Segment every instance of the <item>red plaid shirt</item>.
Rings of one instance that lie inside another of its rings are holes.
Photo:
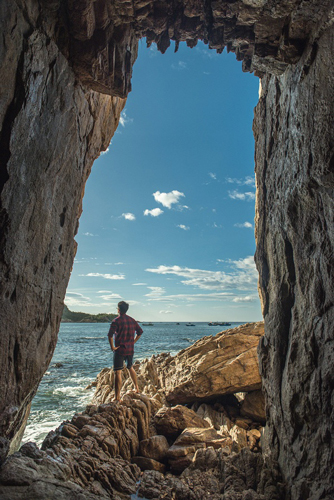
[[[139,337],[143,332],[143,330],[135,320],[126,314],[122,314],[114,319],[111,324],[108,335],[110,337],[114,336],[115,347],[119,347],[118,351],[122,356],[133,355],[134,351],[134,344],[135,332]]]

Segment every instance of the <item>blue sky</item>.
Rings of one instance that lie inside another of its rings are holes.
[[[257,289],[257,273],[253,259],[255,250],[254,229],[255,188],[254,171],[254,141],[252,131],[253,111],[258,99],[258,79],[252,75],[243,73],[233,54],[218,54],[201,43],[192,50],[182,43],[177,54],[171,46],[164,55],[158,53],[155,46],[148,49],[143,39],[139,48],[139,55],[133,70],[132,88],[118,128],[107,151],[96,160],[87,183],[77,239],[78,249],[65,301],[69,308],[76,311],[99,312],[116,312],[118,300],[127,300],[130,304],[129,314],[140,321],[254,321],[262,319]]]

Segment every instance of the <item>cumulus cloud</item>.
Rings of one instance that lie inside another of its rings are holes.
[[[245,221],[247,222],[242,223],[238,223],[234,224],[235,227],[242,228],[251,228],[252,230],[253,226],[250,222]]]
[[[255,193],[253,192],[248,192],[242,193],[237,190],[233,190],[235,191],[229,191],[228,193],[230,198],[233,199],[245,201],[251,201],[255,199]]]
[[[254,187],[255,187],[255,177],[247,176],[244,178],[229,178],[231,177],[226,178],[226,182],[228,183],[240,185],[248,185]]]
[[[172,311],[168,310],[163,310],[159,311],[159,314],[172,314]]]
[[[120,299],[123,297],[118,294],[113,293],[110,293],[106,294],[102,294],[101,297],[103,300],[108,301],[116,299]]]
[[[134,214],[132,213],[122,213],[121,217],[124,217],[124,219],[132,221],[136,220],[136,218]]]
[[[78,276],[91,277],[101,277],[105,279],[114,280],[121,280],[125,279],[125,275],[123,274],[119,274],[115,275],[98,273],[90,273],[86,274],[81,274]]]
[[[144,295],[147,297],[152,298],[156,298],[160,297],[165,294],[165,289],[162,287],[153,287],[151,286],[147,288],[152,291]]]
[[[231,290],[236,289],[241,291],[256,290],[257,284],[258,276],[253,257],[251,256],[244,259],[240,259],[236,261],[228,261],[232,268],[231,272],[217,271],[213,271],[176,266],[167,266],[161,265],[156,268],[151,268],[145,270],[149,272],[164,275],[175,275],[184,278],[181,282],[185,285],[207,290]]]
[[[168,193],[157,191],[153,194],[154,198],[157,202],[170,209],[172,205],[178,203],[181,197],[185,197],[184,193],[175,190],[172,191]]]
[[[191,228],[182,224],[176,226],[186,231],[190,229]]]
[[[129,118],[127,115],[125,110],[123,110],[121,114],[119,122],[122,127],[124,127],[128,124],[133,122],[133,118]]]
[[[209,176],[213,179],[216,180],[217,178],[217,177],[216,173],[209,172]]]
[[[258,296],[254,295],[249,295],[247,296],[238,296],[233,299],[233,302],[239,303],[246,302],[256,302],[254,301],[258,300]]]
[[[82,295],[84,294],[73,292],[67,291],[66,295],[65,300],[66,305],[70,307],[73,306],[85,306],[91,304],[91,300],[89,297]]]
[[[152,217],[156,217],[165,212],[159,208],[155,208],[151,210],[146,209],[144,212],[145,217],[146,216],[151,215]]]

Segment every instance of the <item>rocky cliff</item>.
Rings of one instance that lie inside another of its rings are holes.
[[[27,415],[27,408],[50,361],[56,344],[64,297],[76,250],[75,236],[78,226],[85,183],[94,160],[102,150],[107,148],[125,102],[121,99],[97,93],[81,86],[53,38],[55,27],[46,19],[42,20],[42,12],[37,2],[1,2],[0,9],[1,38],[0,43],[1,64],[0,81],[1,94],[0,109],[1,139],[0,176],[0,215],[1,237],[0,270],[1,279],[0,340],[1,373],[0,378],[0,435],[9,439],[14,450],[20,438]]]
[[[109,143],[131,84],[132,65],[137,55],[137,40],[144,36],[164,53],[172,40],[194,46],[199,38],[220,52],[225,47],[234,52],[246,71],[253,71],[262,78],[262,92],[255,118],[257,196],[256,227],[257,250],[256,254],[266,333],[258,351],[268,411],[268,449],[279,462],[294,499],[327,498],[333,494],[333,478],[330,465],[333,429],[331,399],[333,347],[333,126],[333,71],[331,61],[333,38],[331,2],[327,0],[243,0],[227,1],[177,0],[170,2],[155,0],[98,0],[72,1],[3,0],[0,4],[0,149],[0,272],[1,280],[0,393],[0,456],[16,446],[29,409],[29,404],[48,365],[55,347],[66,287],[75,253],[74,236],[77,229],[85,183],[94,160]]]
[[[267,402],[268,422],[268,450],[273,451],[292,487],[292,498],[320,498],[333,489],[332,460],[334,421],[333,409],[330,402],[334,384],[333,361],[333,324],[334,318],[333,267],[334,225],[333,99],[334,77],[330,61],[334,42],[333,31],[322,25],[314,33],[309,45],[299,63],[279,77],[267,77],[262,80],[263,89],[255,116],[257,199],[256,260],[260,275],[260,286],[266,334],[259,347],[261,373]]]

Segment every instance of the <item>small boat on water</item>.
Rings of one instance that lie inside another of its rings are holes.
[[[191,323],[187,323],[186,326],[197,326],[195,324]]]
[[[154,324],[152,323],[142,323],[142,326],[154,326]]]
[[[231,323],[227,322],[212,322],[208,323],[208,326],[231,326]]]

